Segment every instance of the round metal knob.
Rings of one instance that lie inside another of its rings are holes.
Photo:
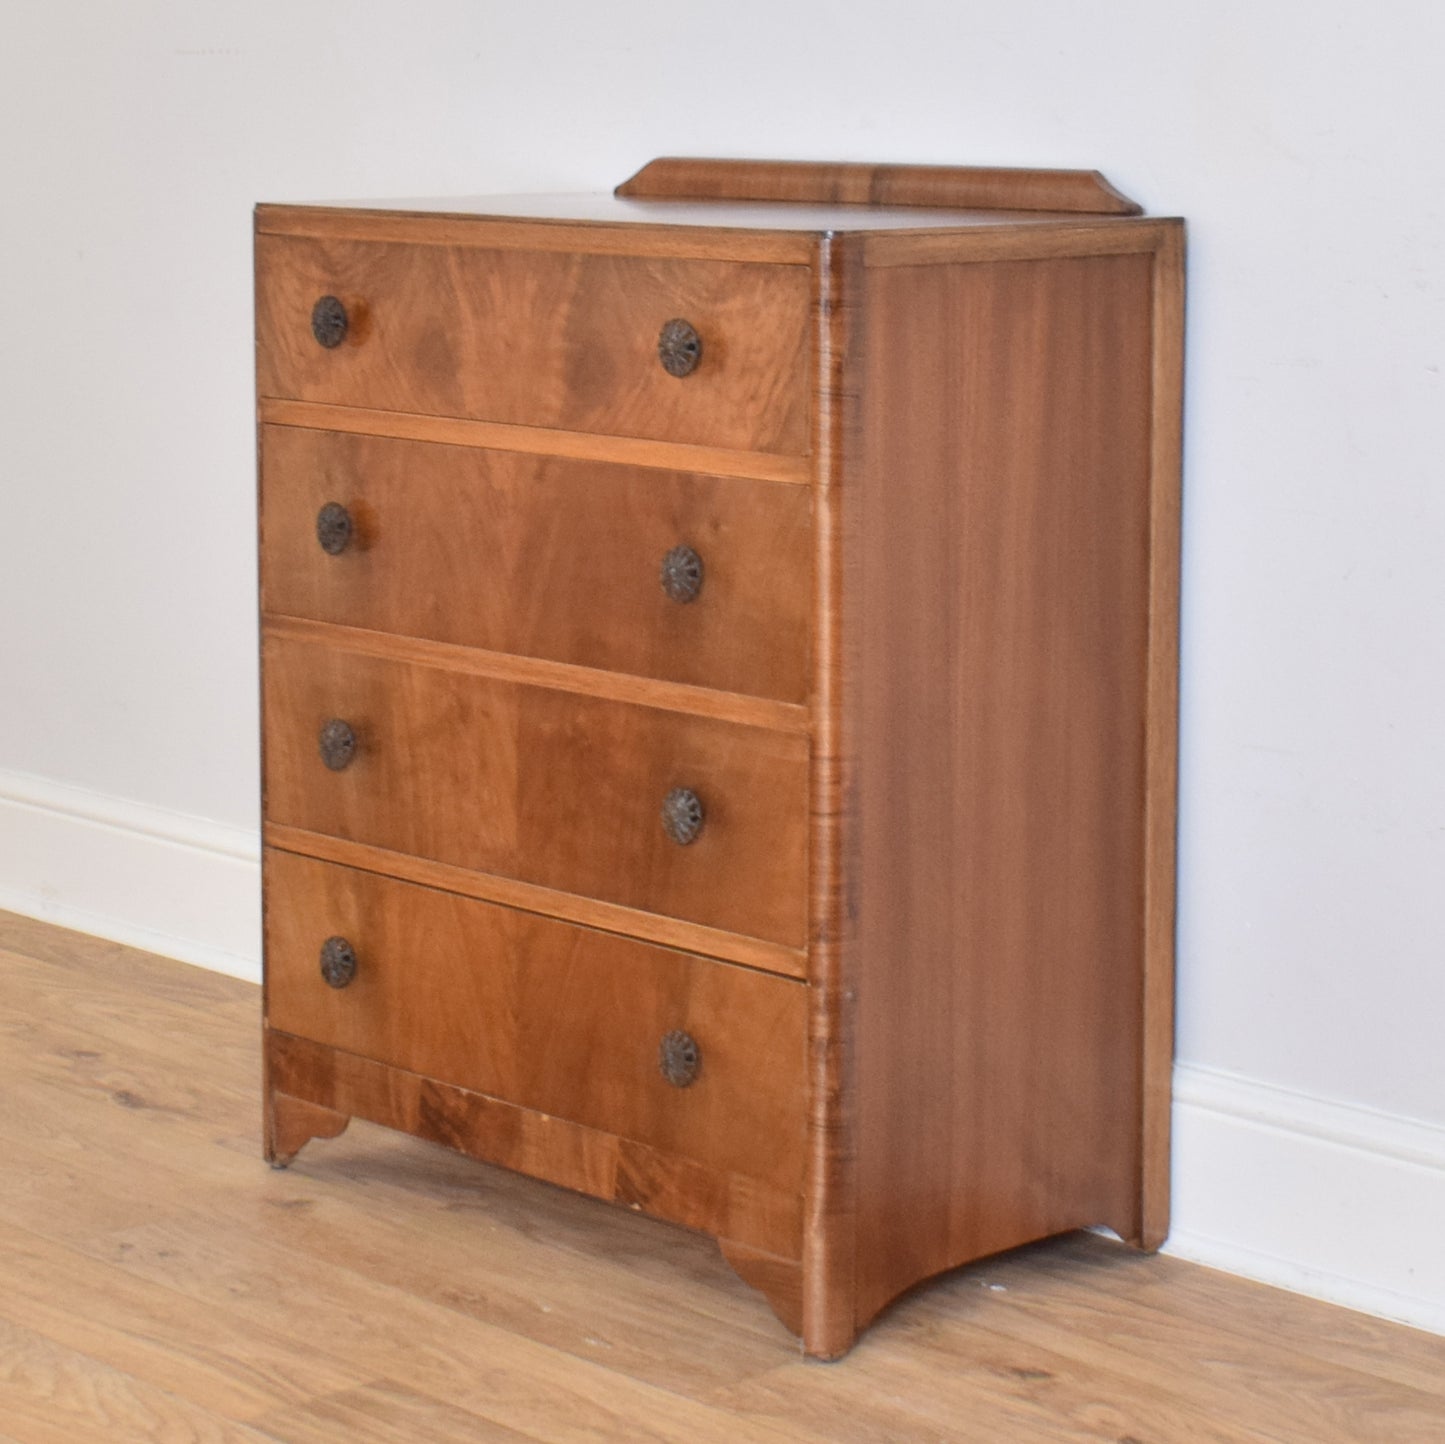
[[[318,740],[320,756],[326,767],[335,772],[346,768],[354,758],[358,746],[356,734],[350,725],[342,719],[330,719],[322,726]]]
[[[679,1088],[686,1088],[696,1080],[700,1067],[700,1049],[696,1040],[687,1031],[673,1030],[665,1034],[661,1041],[659,1053],[659,1069],[668,1083]]]
[[[336,348],[345,338],[349,328],[348,314],[343,303],[334,295],[326,295],[316,300],[311,317],[311,327],[313,335],[318,344],[327,349]]]
[[[670,791],[664,799],[661,814],[664,829],[673,842],[681,846],[690,844],[696,839],[702,829],[705,818],[704,808],[698,795],[690,789],[676,788]]]
[[[334,989],[344,988],[354,979],[357,968],[357,958],[354,948],[345,937],[333,936],[326,939],[320,951],[320,971],[326,983]]]
[[[664,369],[674,377],[685,377],[695,370],[701,360],[702,350],[701,337],[691,324],[681,319],[672,319],[665,323],[660,332],[658,343],[658,355]]]
[[[316,532],[318,541],[323,551],[334,556],[345,551],[353,535],[353,524],[351,516],[346,507],[336,502],[328,502],[319,510],[316,520]]]
[[[690,602],[697,597],[703,582],[703,564],[700,555],[689,546],[677,546],[668,551],[663,559],[661,569],[661,581],[663,589],[670,598],[680,603]]]

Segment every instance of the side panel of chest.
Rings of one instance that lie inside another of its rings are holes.
[[[1129,1240],[1149,1238],[1167,1195],[1168,1012],[1158,996],[1172,980],[1173,695],[1177,488],[1177,334],[1167,323],[1178,286],[1176,231],[1140,230],[1137,253],[892,264],[864,268],[852,378],[861,403],[844,550],[849,671],[843,689],[857,788],[848,895],[854,906],[856,1203],[855,1322],[862,1325],[907,1284],[957,1264],[1063,1230],[1104,1223]]]

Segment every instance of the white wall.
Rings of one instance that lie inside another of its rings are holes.
[[[410,0],[406,6],[305,0],[10,0],[0,60],[0,536],[0,901],[242,972],[255,968],[256,726],[249,209],[254,200],[608,187],[656,152],[1098,167],[1153,210],[1191,220],[1180,949],[1178,1248],[1274,1278],[1445,1328],[1445,1049],[1445,670],[1445,145],[1445,9],[1435,0],[1073,4],[1073,0],[701,3]]]

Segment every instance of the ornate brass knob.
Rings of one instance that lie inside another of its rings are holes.
[[[318,344],[327,349],[332,349],[340,345],[345,338],[349,328],[349,318],[344,304],[334,295],[324,295],[316,301],[311,316],[311,327],[313,335]]]
[[[705,818],[704,808],[698,795],[690,789],[676,788],[668,792],[663,803],[661,814],[664,829],[673,842],[681,846],[688,845],[696,839],[702,829]]]
[[[700,362],[702,353],[702,341],[696,329],[687,321],[675,318],[666,322],[660,332],[658,343],[658,355],[664,369],[674,377],[685,377],[695,370]]]
[[[332,936],[325,940],[320,951],[320,971],[326,983],[334,989],[344,988],[354,979],[357,968],[357,957],[354,949],[346,937]]]
[[[661,581],[663,589],[670,598],[680,603],[690,602],[697,597],[703,582],[703,564],[700,555],[689,546],[677,546],[668,551],[663,559],[661,569]]]
[[[700,1049],[696,1040],[687,1031],[673,1030],[665,1034],[661,1041],[659,1053],[659,1069],[668,1083],[679,1088],[686,1088],[696,1080],[700,1067]]]
[[[351,516],[346,507],[336,502],[328,502],[319,510],[316,520],[316,532],[318,541],[323,551],[334,556],[345,551],[353,535],[353,524]]]
[[[327,721],[320,730],[318,742],[321,759],[327,768],[334,771],[344,770],[354,758],[358,746],[356,734],[350,725],[342,719],[333,718]]]

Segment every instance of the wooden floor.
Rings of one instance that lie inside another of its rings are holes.
[[[307,1148],[289,1172],[271,1172],[259,1158],[258,991],[251,985],[0,913],[0,1441],[325,1441],[450,1444],[454,1441],[674,1441],[678,1444],[909,1444],[913,1441],[1299,1441],[1303,1444],[1445,1442],[1445,1340],[1079,1235],[961,1271],[897,1305],[841,1364],[811,1364],[705,1239],[364,1125]]]

